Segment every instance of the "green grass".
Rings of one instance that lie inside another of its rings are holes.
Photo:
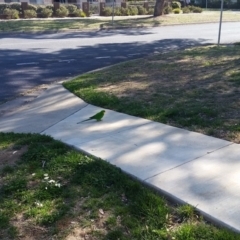
[[[148,17],[129,18],[117,17],[114,18],[114,26],[112,26],[112,21],[111,17],[104,17],[97,19],[90,19],[86,18],[80,19],[57,19],[35,20],[14,20],[0,21],[0,32],[23,31],[27,32],[34,31],[44,31],[73,30],[102,29],[116,27],[152,27],[164,25],[183,24],[200,23],[215,22],[219,22],[220,11],[207,11],[200,14],[197,13],[193,14],[174,14],[166,15],[155,18],[150,16]],[[223,15],[223,22],[232,21],[240,21],[240,14],[229,11],[225,11]]]
[[[12,153],[17,145],[17,151],[24,151],[15,162],[0,164],[0,239],[27,239],[31,238],[38,239],[65,239],[78,236],[84,237],[91,236],[91,239],[114,239],[144,239],[149,240],[154,239],[182,239],[186,240],[217,239],[238,240],[240,236],[224,229],[219,229],[205,222],[191,206],[176,207],[165,200],[154,191],[142,185],[121,172],[121,170],[99,159],[97,160],[84,155],[47,136],[24,134],[0,133],[1,148],[0,152],[1,156],[15,156]]]
[[[86,29],[94,29],[99,28],[101,24],[105,24],[109,22],[107,21],[101,21],[93,19],[77,19],[79,20],[73,19],[62,19],[54,20],[56,19],[48,20],[31,20],[25,21],[27,20],[8,21],[4,21],[0,22],[0,31],[4,32],[13,31],[38,31],[59,30],[74,30],[79,29],[77,30]]]
[[[98,106],[141,117],[198,132],[239,143],[240,141],[239,121],[240,117],[239,106],[240,102],[239,97],[239,91],[240,77],[239,73],[240,55],[240,47],[237,45],[234,46],[210,47],[201,47],[171,52],[164,54],[153,55],[146,58],[123,63],[101,71],[82,75],[73,80],[64,83],[64,86],[72,92],[87,102]]]

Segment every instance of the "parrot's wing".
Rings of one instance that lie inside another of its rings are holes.
[[[103,114],[102,116],[102,112],[100,112],[91,117],[91,119],[97,119],[102,118]]]
[[[98,121],[99,120],[101,120],[103,118],[104,114],[103,110],[100,115],[99,113]]]

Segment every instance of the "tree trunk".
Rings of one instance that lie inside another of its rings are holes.
[[[154,11],[154,17],[160,16],[163,15],[163,11],[164,5],[165,0],[156,0]]]

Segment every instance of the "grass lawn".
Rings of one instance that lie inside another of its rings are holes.
[[[72,240],[76,239],[105,240],[129,239],[154,240],[158,239],[167,240],[173,239],[180,240],[218,240],[239,240],[240,236],[226,230],[217,228],[205,222],[191,206],[175,206],[169,203],[154,192],[127,176],[119,169],[101,160],[96,160],[82,154],[47,136],[24,134],[0,133],[0,239],[45,239],[61,239]]]
[[[14,20],[0,21],[0,32],[23,31],[40,31],[63,30],[83,30],[100,29],[112,27],[112,22],[111,17],[103,17],[98,19],[90,19],[86,18],[78,19],[56,19],[34,20]],[[220,11],[207,11],[202,13],[180,14],[171,14],[154,18],[150,16],[142,18],[131,18],[115,17],[114,27],[150,27],[167,25],[180,24],[200,23],[213,22],[219,22],[220,15]],[[224,11],[223,16],[223,21],[240,21],[240,12]]]

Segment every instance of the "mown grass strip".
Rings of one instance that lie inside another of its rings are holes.
[[[151,16],[147,17],[132,18],[128,19],[120,17],[115,17],[114,26],[112,26],[112,21],[110,17],[104,17],[97,19],[90,19],[86,18],[80,19],[58,19],[36,20],[16,20],[0,21],[0,32],[15,32],[22,31],[26,32],[49,31],[58,31],[85,30],[102,29],[124,27],[128,27],[132,28],[137,27],[152,27],[168,25],[200,23],[219,22],[220,11],[207,11],[202,13],[180,14],[174,14],[166,15],[155,18]],[[223,15],[223,22],[234,21],[240,21],[240,14],[237,12],[225,11]]]

